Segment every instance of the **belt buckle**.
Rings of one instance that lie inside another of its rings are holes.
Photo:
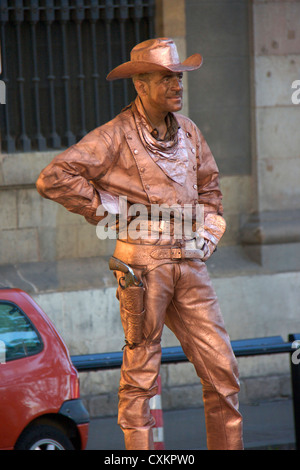
[[[182,257],[182,251],[180,247],[175,247],[177,248],[171,248],[171,259],[181,259]]]

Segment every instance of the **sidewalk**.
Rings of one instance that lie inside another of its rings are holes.
[[[274,401],[261,402],[256,404],[246,405],[241,405],[240,410],[244,419],[244,439],[245,449],[295,449],[294,423],[293,418],[293,407],[292,400],[280,400]],[[164,439],[166,450],[206,450],[206,440],[203,408],[195,409],[165,411],[163,414],[164,426]],[[89,442],[88,440],[87,450],[124,450],[123,434],[118,425],[116,417],[92,419],[90,425]]]

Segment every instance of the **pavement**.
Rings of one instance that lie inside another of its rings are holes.
[[[240,410],[243,416],[244,426],[244,442],[245,450],[295,450],[295,438],[293,408],[292,400],[284,399],[285,400],[268,401],[250,404],[240,404]],[[195,409],[168,410],[163,412],[164,432],[164,442],[166,450],[206,450],[206,438],[203,407]],[[124,450],[123,434],[118,425],[116,416],[91,419],[88,444],[86,450]]]

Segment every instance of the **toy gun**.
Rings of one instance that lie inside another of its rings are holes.
[[[139,281],[131,267],[120,260],[112,256],[109,262],[109,266],[110,270],[124,272],[124,276],[120,277],[119,282],[121,289],[119,293],[120,308],[121,320],[124,328],[126,345],[131,349],[135,348],[139,344],[140,344],[143,338],[144,303],[144,290],[142,281]]]
[[[125,276],[121,277],[119,281],[119,284],[122,289],[125,289],[131,286],[143,287],[143,285],[142,281],[138,281],[138,280],[131,267],[125,263],[118,259],[112,256],[109,261],[109,266],[110,270],[117,271],[119,271],[125,274]],[[124,285],[120,281],[124,281]]]

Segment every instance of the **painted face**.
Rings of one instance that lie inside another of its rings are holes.
[[[157,113],[158,112],[162,113],[175,112],[179,111],[182,107],[182,96],[183,90],[182,79],[183,75],[182,73],[162,72],[156,72],[149,75],[149,79],[147,85],[148,92],[146,97],[148,105]]]

